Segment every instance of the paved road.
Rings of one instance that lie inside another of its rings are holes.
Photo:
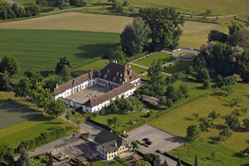
[[[162,131],[151,126],[147,125],[143,125],[143,126],[137,128],[129,132],[128,133],[128,138],[126,138],[127,141],[131,143],[132,141],[139,140],[140,142],[144,142],[141,140],[144,138],[149,138],[152,142],[152,144],[148,147],[147,147],[140,145],[138,150],[142,152],[143,153],[154,153],[159,155],[162,161],[162,162],[166,160],[167,161],[169,166],[176,166],[176,161],[171,159],[154,151],[159,150],[162,152],[168,152],[182,145],[183,145],[184,141],[181,139],[169,134]]]

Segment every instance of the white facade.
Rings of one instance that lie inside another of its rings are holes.
[[[113,152],[107,152],[104,147],[103,148],[100,144],[98,147],[97,145],[97,150],[102,158],[109,161],[109,160],[113,160],[115,157],[119,157],[121,158],[125,157],[129,155],[129,147],[121,146],[115,151]]]
[[[83,104],[75,102],[76,101],[65,99],[69,96],[79,92],[82,90],[86,89],[88,87],[92,86],[96,84],[103,87],[115,88],[120,86],[122,86],[118,84],[110,81],[99,78],[94,78],[96,79],[92,79],[85,81],[78,85],[66,90],[63,92],[55,96],[55,99],[61,98],[64,102],[66,105],[77,108],[82,107],[82,111],[85,112],[96,112],[101,110],[106,107],[110,105],[111,101],[113,101],[117,99],[122,97],[126,98],[134,94],[134,92],[136,89],[136,88],[140,83],[140,78],[137,79],[130,82],[131,83],[135,85],[135,87],[126,91],[99,104],[93,107],[89,107]]]

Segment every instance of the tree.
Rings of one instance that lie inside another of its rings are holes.
[[[249,119],[243,119],[243,125],[242,125],[247,131],[249,128]]]
[[[151,166],[151,164],[149,162],[141,160],[136,161],[133,165],[134,166]]]
[[[63,65],[59,73],[59,76],[63,79],[61,80],[65,82],[71,79],[71,73],[70,69],[67,65]]]
[[[16,3],[13,3],[12,6],[13,7],[11,7],[17,18],[24,17],[25,17],[25,13],[26,15],[24,8]]]
[[[113,117],[112,120],[112,121],[114,125],[115,126],[116,126],[119,120],[117,117]]]
[[[178,158],[177,165],[175,166],[182,166],[180,158]]]
[[[121,1],[119,0],[112,0],[112,6],[111,4],[113,12],[121,13],[123,10],[123,5]]]
[[[87,5],[87,4],[86,0],[69,0],[69,5],[72,6],[82,7]]]
[[[144,20],[146,24],[148,24],[151,30],[151,35],[150,33],[151,40],[150,49],[153,50],[161,49],[165,48],[172,49],[176,48],[178,45],[179,40],[180,36],[182,33],[181,25],[183,25],[184,21],[183,17],[181,16],[179,12],[177,12],[175,8],[164,8],[163,9],[157,8],[148,8],[140,9],[139,14],[140,17]]]
[[[133,149],[134,154],[135,154],[135,150],[139,148],[138,145],[137,141],[133,141],[131,144]]]
[[[187,97],[188,93],[188,89],[186,84],[181,84],[183,85],[180,85],[179,89],[184,96]]]
[[[194,166],[199,166],[199,160],[197,154],[195,157]]]
[[[243,27],[241,24],[234,22],[228,26],[229,34],[230,35],[231,35],[238,31],[242,29]]]
[[[50,115],[57,117],[63,114],[66,110],[66,109],[63,102],[61,100],[57,100],[55,101],[51,101],[46,108],[46,112]]]
[[[237,31],[233,33],[233,34],[229,36],[228,41],[232,46],[239,46],[243,48],[248,48],[249,46],[249,31],[247,29],[243,29],[238,31]]]
[[[204,57],[200,55],[199,55],[195,57],[193,61],[193,69],[197,72],[198,72],[204,69],[205,67],[206,69],[206,61]]]
[[[38,6],[34,4],[30,4],[26,6],[25,7],[25,12],[27,17],[34,16],[38,16],[40,14],[40,10]]]
[[[113,48],[108,50],[107,55],[106,55],[109,60],[115,60],[119,63],[122,64],[126,64],[127,61],[125,53],[122,51],[121,46],[116,46]]]
[[[213,120],[217,119],[220,115],[221,114],[214,112],[216,111],[213,111],[209,113],[208,118],[211,118]]]
[[[144,23],[144,22],[141,17],[136,17],[138,18],[135,18],[132,24],[126,26],[120,37],[121,39],[121,45],[124,52],[129,55],[133,55],[142,52],[143,49],[147,43],[149,38],[150,29],[148,25]]]
[[[113,124],[113,120],[111,119],[107,119],[107,123],[109,127]]]
[[[27,152],[22,151],[19,158],[18,158],[17,162],[16,162],[18,166],[30,166],[29,156],[28,156]]]
[[[227,127],[228,128],[224,128],[219,134],[220,138],[220,140],[225,140],[225,138],[229,138],[232,134],[232,133],[231,129]]]
[[[13,149],[8,146],[4,144],[0,144],[0,165],[9,166],[10,166],[14,165],[14,161],[15,163],[14,158]]]
[[[67,67],[71,68],[71,64],[67,57],[61,57],[60,59],[59,57],[59,62],[56,64],[55,71],[56,74],[60,74],[61,70],[63,69],[64,65],[69,66]]]
[[[166,160],[165,160],[163,164],[161,165],[164,166],[168,166],[168,164]]]
[[[64,9],[64,8],[69,6],[69,0],[57,0],[56,3],[57,7],[60,9]]]
[[[197,80],[203,83],[207,81],[209,81],[210,78],[208,70],[205,68],[201,69],[199,72],[198,70],[197,76]]]
[[[46,166],[53,166],[53,158],[51,153],[49,153],[48,158],[48,160]]]
[[[8,87],[10,83],[9,74],[7,72],[3,72],[1,73],[0,71],[0,90],[7,90]]]
[[[209,42],[212,41],[216,41],[223,42],[223,43],[227,42],[228,38],[228,35],[220,31],[216,30],[211,30],[208,36],[208,40]]]
[[[186,137],[188,141],[194,141],[199,136],[200,130],[198,126],[196,125],[192,125],[187,128]]]
[[[145,160],[149,162],[152,166],[159,166],[161,163],[160,156],[152,153],[148,153],[150,154],[145,154],[144,157]]]
[[[243,80],[243,81],[248,82],[249,82],[249,67],[248,69],[249,63],[249,50],[247,49],[245,49],[242,55],[237,58],[237,64],[238,72]]]
[[[199,125],[201,130],[204,131],[208,131],[209,128],[213,128],[213,123],[210,119],[202,118],[200,120],[200,124]]]
[[[11,77],[16,74],[18,73],[18,66],[16,61],[13,57],[9,57],[5,56],[6,57],[3,57],[0,63],[0,71],[1,73],[6,72],[7,72],[10,77]]]
[[[238,118],[238,117],[232,114],[227,117],[226,118],[225,124],[231,129],[234,130],[238,128],[239,126],[240,128],[240,124]]]
[[[199,119],[199,113],[193,113],[194,119],[197,120]]]

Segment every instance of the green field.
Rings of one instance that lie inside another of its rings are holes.
[[[114,162],[108,162],[110,163],[101,161],[97,161],[93,163],[92,162],[92,166],[121,166],[123,165],[116,161]]]
[[[199,159],[199,164],[202,166],[247,166],[248,164],[248,158],[246,157],[236,157],[235,155],[235,151],[220,144],[221,143],[216,143],[207,141],[204,139],[199,139],[191,143],[187,144],[186,144],[170,152],[173,155],[180,158],[185,161],[191,164],[193,164],[195,156],[198,155]],[[214,154],[214,157],[211,157],[212,154]]]
[[[233,97],[237,97],[241,100],[240,105],[244,108],[248,108],[248,84],[238,84],[233,87],[233,93],[227,97],[207,96],[200,98],[178,108],[148,123],[153,126],[176,136],[185,137],[186,133],[186,128],[190,125],[199,123],[194,120],[193,114],[198,112],[200,117],[207,117],[208,113],[214,111],[221,114],[219,118],[215,120],[215,124],[218,128],[211,129],[207,132],[202,132],[201,137],[207,141],[206,145],[209,150],[209,142],[213,141],[218,135],[221,130],[219,126],[224,126],[225,116],[230,114],[236,108],[232,108],[226,105]],[[231,137],[224,142],[220,145],[226,147],[223,149],[230,149],[234,152],[238,152],[243,149],[247,147],[248,143],[248,132],[240,131],[235,131]],[[178,153],[185,154],[186,150],[190,149],[189,145],[177,149]],[[241,124],[243,119],[248,117],[248,114],[241,113],[241,116],[239,117]],[[193,154],[198,151],[198,149],[193,150]],[[210,162],[210,160],[206,161],[204,158],[202,162]],[[216,163],[215,161],[211,161],[211,165]],[[226,153],[224,157],[229,157]],[[188,161],[192,160],[190,157]],[[206,155],[211,155],[207,153]],[[204,149],[204,153],[206,152]],[[206,165],[208,164],[202,163]]]
[[[22,98],[15,97],[14,93],[0,92],[0,111],[2,116],[0,118],[1,125],[0,132],[0,144],[3,143],[9,145],[13,147],[17,146],[21,141],[31,139],[36,137],[40,135],[40,133],[47,131],[54,127],[60,127],[68,129],[68,134],[75,128],[74,125],[68,123],[60,119],[53,119],[38,112],[42,110],[36,109],[36,106],[28,102],[24,102]],[[8,109],[6,109],[6,105],[8,105]],[[4,112],[2,115],[2,110]],[[9,112],[9,114],[6,113]]]
[[[22,71],[33,69],[49,71],[47,70],[53,70],[57,62],[59,57],[65,56],[68,57],[73,65],[73,70],[83,70],[96,69],[102,67],[106,61],[101,58],[103,56],[103,52],[108,48],[119,41],[119,34],[111,33],[106,33],[71,31],[40,30],[0,30],[0,58],[4,56],[12,56],[16,58],[20,68],[21,73]],[[84,67],[86,64],[86,68]]]
[[[145,72],[147,72],[147,70],[143,68],[133,65],[131,65],[132,72],[133,71],[137,73],[137,74],[141,74]]]
[[[157,52],[153,53],[148,56],[147,56],[144,58],[134,62],[134,63],[142,65],[148,67],[152,64],[153,61],[156,61],[161,60],[162,62],[162,64],[168,62],[172,61],[173,59],[171,55],[164,52]]]

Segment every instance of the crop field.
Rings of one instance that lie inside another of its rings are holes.
[[[3,143],[13,147],[17,146],[20,142],[24,140],[31,139],[50,129],[54,127],[59,127],[68,128],[68,133],[75,129],[73,125],[59,119],[53,119],[42,114],[38,110],[34,105],[26,102],[24,102],[22,98],[15,97],[14,93],[0,92],[0,110],[1,114],[0,121],[0,144]]]
[[[0,25],[0,29],[42,29],[47,30],[45,29],[54,30],[69,30],[82,31],[103,32],[114,32],[118,33],[122,32],[122,31],[127,24],[131,23],[133,19],[132,17],[118,16],[99,14],[94,14],[79,12],[65,12],[67,13],[63,13],[45,16],[29,19],[15,21],[2,23]]]
[[[30,29],[49,30],[47,29],[54,30],[71,30],[82,31],[103,32],[113,32],[120,33],[128,23],[129,25],[132,21],[132,18],[124,16],[116,16],[101,14],[94,14],[79,12],[65,12],[67,13],[62,13],[35,18],[16,21],[6,22],[0,23],[0,29]],[[207,36],[211,29],[220,29],[221,25],[216,24],[196,22],[190,21],[186,21],[183,27],[183,34],[180,39],[180,47],[190,47],[199,48],[201,44],[205,43],[207,40]]]
[[[178,136],[185,137],[186,133],[186,128],[190,125],[199,123],[193,117],[193,113],[199,113],[199,117],[207,117],[208,113],[214,111],[221,114],[219,118],[215,120],[215,126],[224,126],[225,116],[230,114],[233,110],[237,109],[234,107],[230,107],[227,105],[233,97],[237,97],[240,99],[240,103],[241,107],[246,108],[248,107],[248,84],[238,84],[233,87],[233,93],[227,97],[206,96],[193,101],[174,110],[150,122],[151,125],[162,130],[174,135]],[[248,132],[244,131],[235,131],[231,137],[224,142],[219,143],[226,148],[230,149],[235,152],[238,152],[243,149],[247,147],[248,141]],[[201,137],[209,142],[209,140],[211,141],[219,135],[220,129],[215,127],[207,132],[201,132]],[[248,117],[248,113],[241,113],[239,119],[242,124],[242,120]],[[184,154],[189,146],[185,148],[179,150],[177,154],[182,153]],[[197,148],[194,152],[200,151]],[[208,164],[203,163],[204,166]],[[205,159],[201,162],[205,162]],[[210,155],[209,153],[205,155]],[[209,149],[209,145],[207,148]],[[215,161],[211,161],[212,163]]]
[[[248,1],[246,0],[241,0],[240,3],[236,0],[229,0],[231,1],[225,0],[213,0],[209,1],[203,0],[153,0],[155,1],[149,0],[130,0],[129,2],[131,6],[144,7],[153,7],[151,6],[157,7],[170,6],[189,11],[203,12],[209,9],[212,10],[212,14],[226,15],[229,14],[236,14],[249,11],[248,10]]]
[[[4,56],[12,56],[16,58],[20,68],[21,73],[26,70],[32,69],[48,71],[49,70],[54,70],[55,65],[58,61],[58,58],[64,56],[68,57],[72,64],[74,70],[78,70],[79,67],[82,70],[96,69],[101,67],[107,62],[101,58],[106,49],[119,42],[119,35],[115,33],[103,33],[91,32],[69,31],[40,30],[0,30],[0,58]],[[87,64],[86,68],[83,67]]]
[[[152,64],[153,61],[158,62],[156,61],[161,60],[163,64],[164,63],[169,62],[173,60],[172,56],[171,55],[164,52],[157,52],[153,53],[151,55],[147,56],[144,58],[134,62],[134,63],[148,67]]]

